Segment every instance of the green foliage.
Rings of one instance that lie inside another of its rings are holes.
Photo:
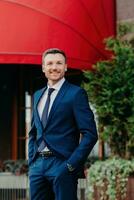
[[[126,194],[128,178],[134,171],[134,160],[130,161],[122,159],[116,158],[112,158],[114,159],[108,159],[105,161],[98,161],[93,164],[90,168],[88,172],[88,179],[87,177],[88,183],[88,194],[89,200],[94,200],[95,189],[96,190],[99,192],[100,200],[119,200],[117,199],[123,200],[125,199],[127,192]]]
[[[133,31],[133,27],[134,25],[131,23],[120,23],[117,27],[118,36],[121,37],[128,33],[132,32]]]
[[[120,39],[123,35],[123,37],[128,34],[134,33],[134,23],[130,22],[126,22],[124,23],[125,22],[118,24],[117,29],[118,36]]]
[[[104,140],[108,142],[110,146],[113,155],[118,155],[125,158],[129,158],[133,156],[134,148],[134,50],[132,46],[126,41],[122,41],[119,39],[109,38],[106,44],[108,50],[113,51],[113,55],[111,60],[103,61],[98,62],[94,67],[96,69],[92,71],[85,71],[84,74],[88,80],[88,83],[85,84],[85,88],[87,91],[89,96],[89,100],[93,105],[95,107],[98,118],[98,123],[99,133],[101,129],[100,137]]]

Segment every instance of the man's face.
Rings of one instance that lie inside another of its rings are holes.
[[[45,75],[49,82],[52,82],[50,83],[54,84],[60,80],[60,79],[64,77],[66,68],[67,68],[67,64],[65,63],[65,59],[63,55],[59,53],[55,53],[57,54],[47,54],[44,59],[42,69],[45,74]]]

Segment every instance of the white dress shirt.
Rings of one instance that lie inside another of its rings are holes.
[[[59,91],[65,80],[65,78],[63,78],[60,80],[54,85],[53,86],[52,88],[56,89],[52,92],[50,99],[50,103],[49,106],[48,115],[49,115],[52,105]],[[38,105],[38,111],[40,119],[41,119],[43,111],[47,98],[48,93],[48,89],[50,88],[49,84],[48,86],[40,100],[39,104]]]

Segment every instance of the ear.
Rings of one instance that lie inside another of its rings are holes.
[[[67,70],[67,63],[65,66],[65,73]]]
[[[45,68],[43,64],[42,67],[42,72],[45,72]]]

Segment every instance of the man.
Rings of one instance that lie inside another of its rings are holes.
[[[65,53],[59,49],[49,49],[43,53],[42,60],[42,70],[48,80],[47,86],[35,93],[33,99],[33,114],[31,128],[29,135],[29,170],[30,186],[31,200],[77,200],[77,182],[79,174],[82,169],[87,157],[91,151],[97,140],[97,132],[93,114],[89,106],[87,95],[83,89],[67,82],[64,77],[67,66]],[[80,134],[82,134],[81,141],[80,140]]]

